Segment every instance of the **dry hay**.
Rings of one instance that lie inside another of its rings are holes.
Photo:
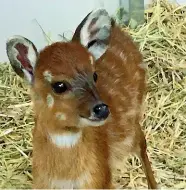
[[[158,183],[163,187],[182,188],[186,187],[186,89],[186,79],[185,75],[186,71],[186,7],[177,7],[169,4],[164,1],[159,1],[146,11],[146,19],[147,23],[134,30],[125,29],[132,35],[135,41],[140,43],[140,48],[144,55],[144,62],[147,66],[148,88],[145,104],[145,114],[142,122],[147,139],[149,155],[153,166]],[[0,67],[0,149],[0,188],[30,188],[32,179],[31,172],[31,162],[30,158],[32,153],[31,130],[34,124],[32,111],[30,108],[30,102],[29,93],[25,84],[13,73],[11,68],[5,64]],[[143,187],[147,187],[144,173],[141,168],[141,164],[137,158],[132,157],[115,172],[114,176],[114,180],[122,188]]]

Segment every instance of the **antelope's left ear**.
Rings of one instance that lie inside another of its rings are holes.
[[[20,76],[21,78],[25,78],[31,85],[33,82],[34,74],[34,70],[38,55],[37,49],[31,41],[24,37],[22,36],[16,35],[11,37],[7,40],[6,47],[7,55],[9,59],[10,63],[16,74]]]
[[[111,18],[108,13],[105,9],[98,9],[88,14],[84,19],[78,26],[76,30],[72,39],[72,41],[78,41],[89,50],[90,53],[94,56],[96,60],[98,59],[104,54],[108,47],[110,35],[111,33]]]

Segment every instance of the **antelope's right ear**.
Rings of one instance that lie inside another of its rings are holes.
[[[6,45],[6,49],[9,60],[12,67],[16,73],[17,74],[21,77],[26,79],[30,84],[33,82],[34,68],[37,60],[38,54],[36,48],[33,43],[29,40],[21,36],[15,35],[17,36],[13,36],[7,40]]]
[[[73,36],[72,41],[76,41],[80,42],[83,46],[87,48],[89,52],[93,55],[96,60],[98,59],[104,54],[108,47],[110,35],[111,35],[112,24],[112,20],[108,13],[105,9],[96,9],[87,15],[83,20],[77,27]]]

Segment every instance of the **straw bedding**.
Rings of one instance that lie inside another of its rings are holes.
[[[145,100],[144,113],[142,124],[148,143],[148,153],[151,159],[156,178],[161,187],[182,188],[186,187],[186,89],[186,79],[185,75],[186,71],[186,7],[176,6],[169,4],[165,1],[159,1],[147,10],[145,15],[146,23],[136,29],[123,28],[130,33],[136,42],[140,44],[140,49],[144,56],[144,66],[146,66],[147,74],[148,92]],[[0,188],[30,188],[32,180],[31,169],[32,143],[33,113],[30,107],[30,101],[29,92],[25,83],[15,75],[9,65],[2,64],[0,67]],[[141,168],[141,164],[137,158],[133,157],[129,157],[114,173],[114,181],[120,188],[147,187],[144,173]]]

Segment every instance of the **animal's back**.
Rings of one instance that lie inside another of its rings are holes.
[[[141,113],[141,108],[143,97],[145,90],[145,70],[141,66],[142,60],[142,56],[136,45],[130,37],[119,28],[116,25],[113,29],[110,40],[109,48],[103,57],[97,62],[96,69],[98,73],[98,90],[103,98],[109,106],[112,114],[112,120],[108,124],[108,131],[110,139],[110,143],[112,155],[116,158],[123,159],[123,156],[125,156],[126,152],[131,152],[131,148],[135,148],[135,144],[139,143],[139,138],[141,131],[139,124]]]
[[[102,99],[108,104],[112,117],[104,126],[107,132],[110,156],[109,159],[111,167],[116,167],[116,161],[121,161],[130,153],[136,154],[141,160],[147,179],[149,189],[157,189],[157,184],[154,177],[147,153],[146,140],[140,125],[141,111],[143,96],[146,90],[145,87],[145,71],[142,65],[143,58],[138,48],[130,37],[125,33],[110,19],[111,29],[109,34],[105,31],[109,31],[107,23],[102,22],[102,25],[105,30],[99,31],[97,29],[97,23],[98,25],[96,14],[92,21],[89,19],[93,17],[89,13],[78,26],[73,36],[72,40],[79,41],[86,47],[90,47],[89,52],[95,50],[98,56],[102,52],[99,46],[108,47],[104,53],[96,62],[96,71],[98,75],[97,85],[97,89]],[[86,28],[90,28],[89,34],[84,39],[82,35]],[[106,20],[106,14],[104,14],[102,21]],[[97,35],[101,35],[99,39],[95,40]],[[99,10],[99,11],[103,13],[103,10]]]

